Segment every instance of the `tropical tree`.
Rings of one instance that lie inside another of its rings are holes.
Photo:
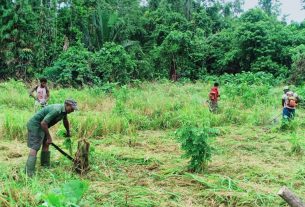
[[[37,40],[38,24],[37,20],[38,16],[34,13],[32,7],[27,0],[21,0],[17,2],[6,0],[1,4],[0,9],[0,54],[0,74],[4,77],[9,75],[13,75],[22,78],[27,78],[28,72],[33,65],[33,58],[37,48],[36,46]]]

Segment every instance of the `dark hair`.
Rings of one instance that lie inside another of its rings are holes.
[[[218,81],[217,83],[216,81],[214,84],[215,87],[218,87],[219,85]]]
[[[40,82],[43,82],[47,83],[47,79],[45,78],[40,78]]]

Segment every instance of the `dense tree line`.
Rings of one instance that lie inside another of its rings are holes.
[[[168,78],[175,80],[179,78],[187,78],[193,80],[199,79],[208,74],[238,73],[242,71],[258,72],[262,71],[271,73],[277,76],[287,77],[296,82],[303,81],[297,74],[304,71],[305,53],[305,22],[288,24],[285,20],[278,20],[279,10],[279,2],[275,0],[259,0],[259,7],[243,12],[243,0],[222,1],[212,0],[152,0],[146,1],[132,0],[3,0],[0,6],[0,74],[2,78],[15,77],[25,79],[43,75],[57,83],[77,86],[85,84],[99,84],[107,82],[128,83],[133,80]]]

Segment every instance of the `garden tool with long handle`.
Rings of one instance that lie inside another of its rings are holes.
[[[277,123],[278,122],[278,118],[283,114],[281,113],[279,114],[271,119],[271,120],[268,121],[267,124],[273,123]]]
[[[59,147],[55,144],[53,143],[51,143],[52,146],[59,151],[59,152],[70,160],[74,162],[76,160],[73,158]]]

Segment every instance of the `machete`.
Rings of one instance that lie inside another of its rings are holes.
[[[75,161],[74,158],[73,158],[59,147],[55,144],[53,143],[50,144],[62,154],[70,160],[74,162]]]

